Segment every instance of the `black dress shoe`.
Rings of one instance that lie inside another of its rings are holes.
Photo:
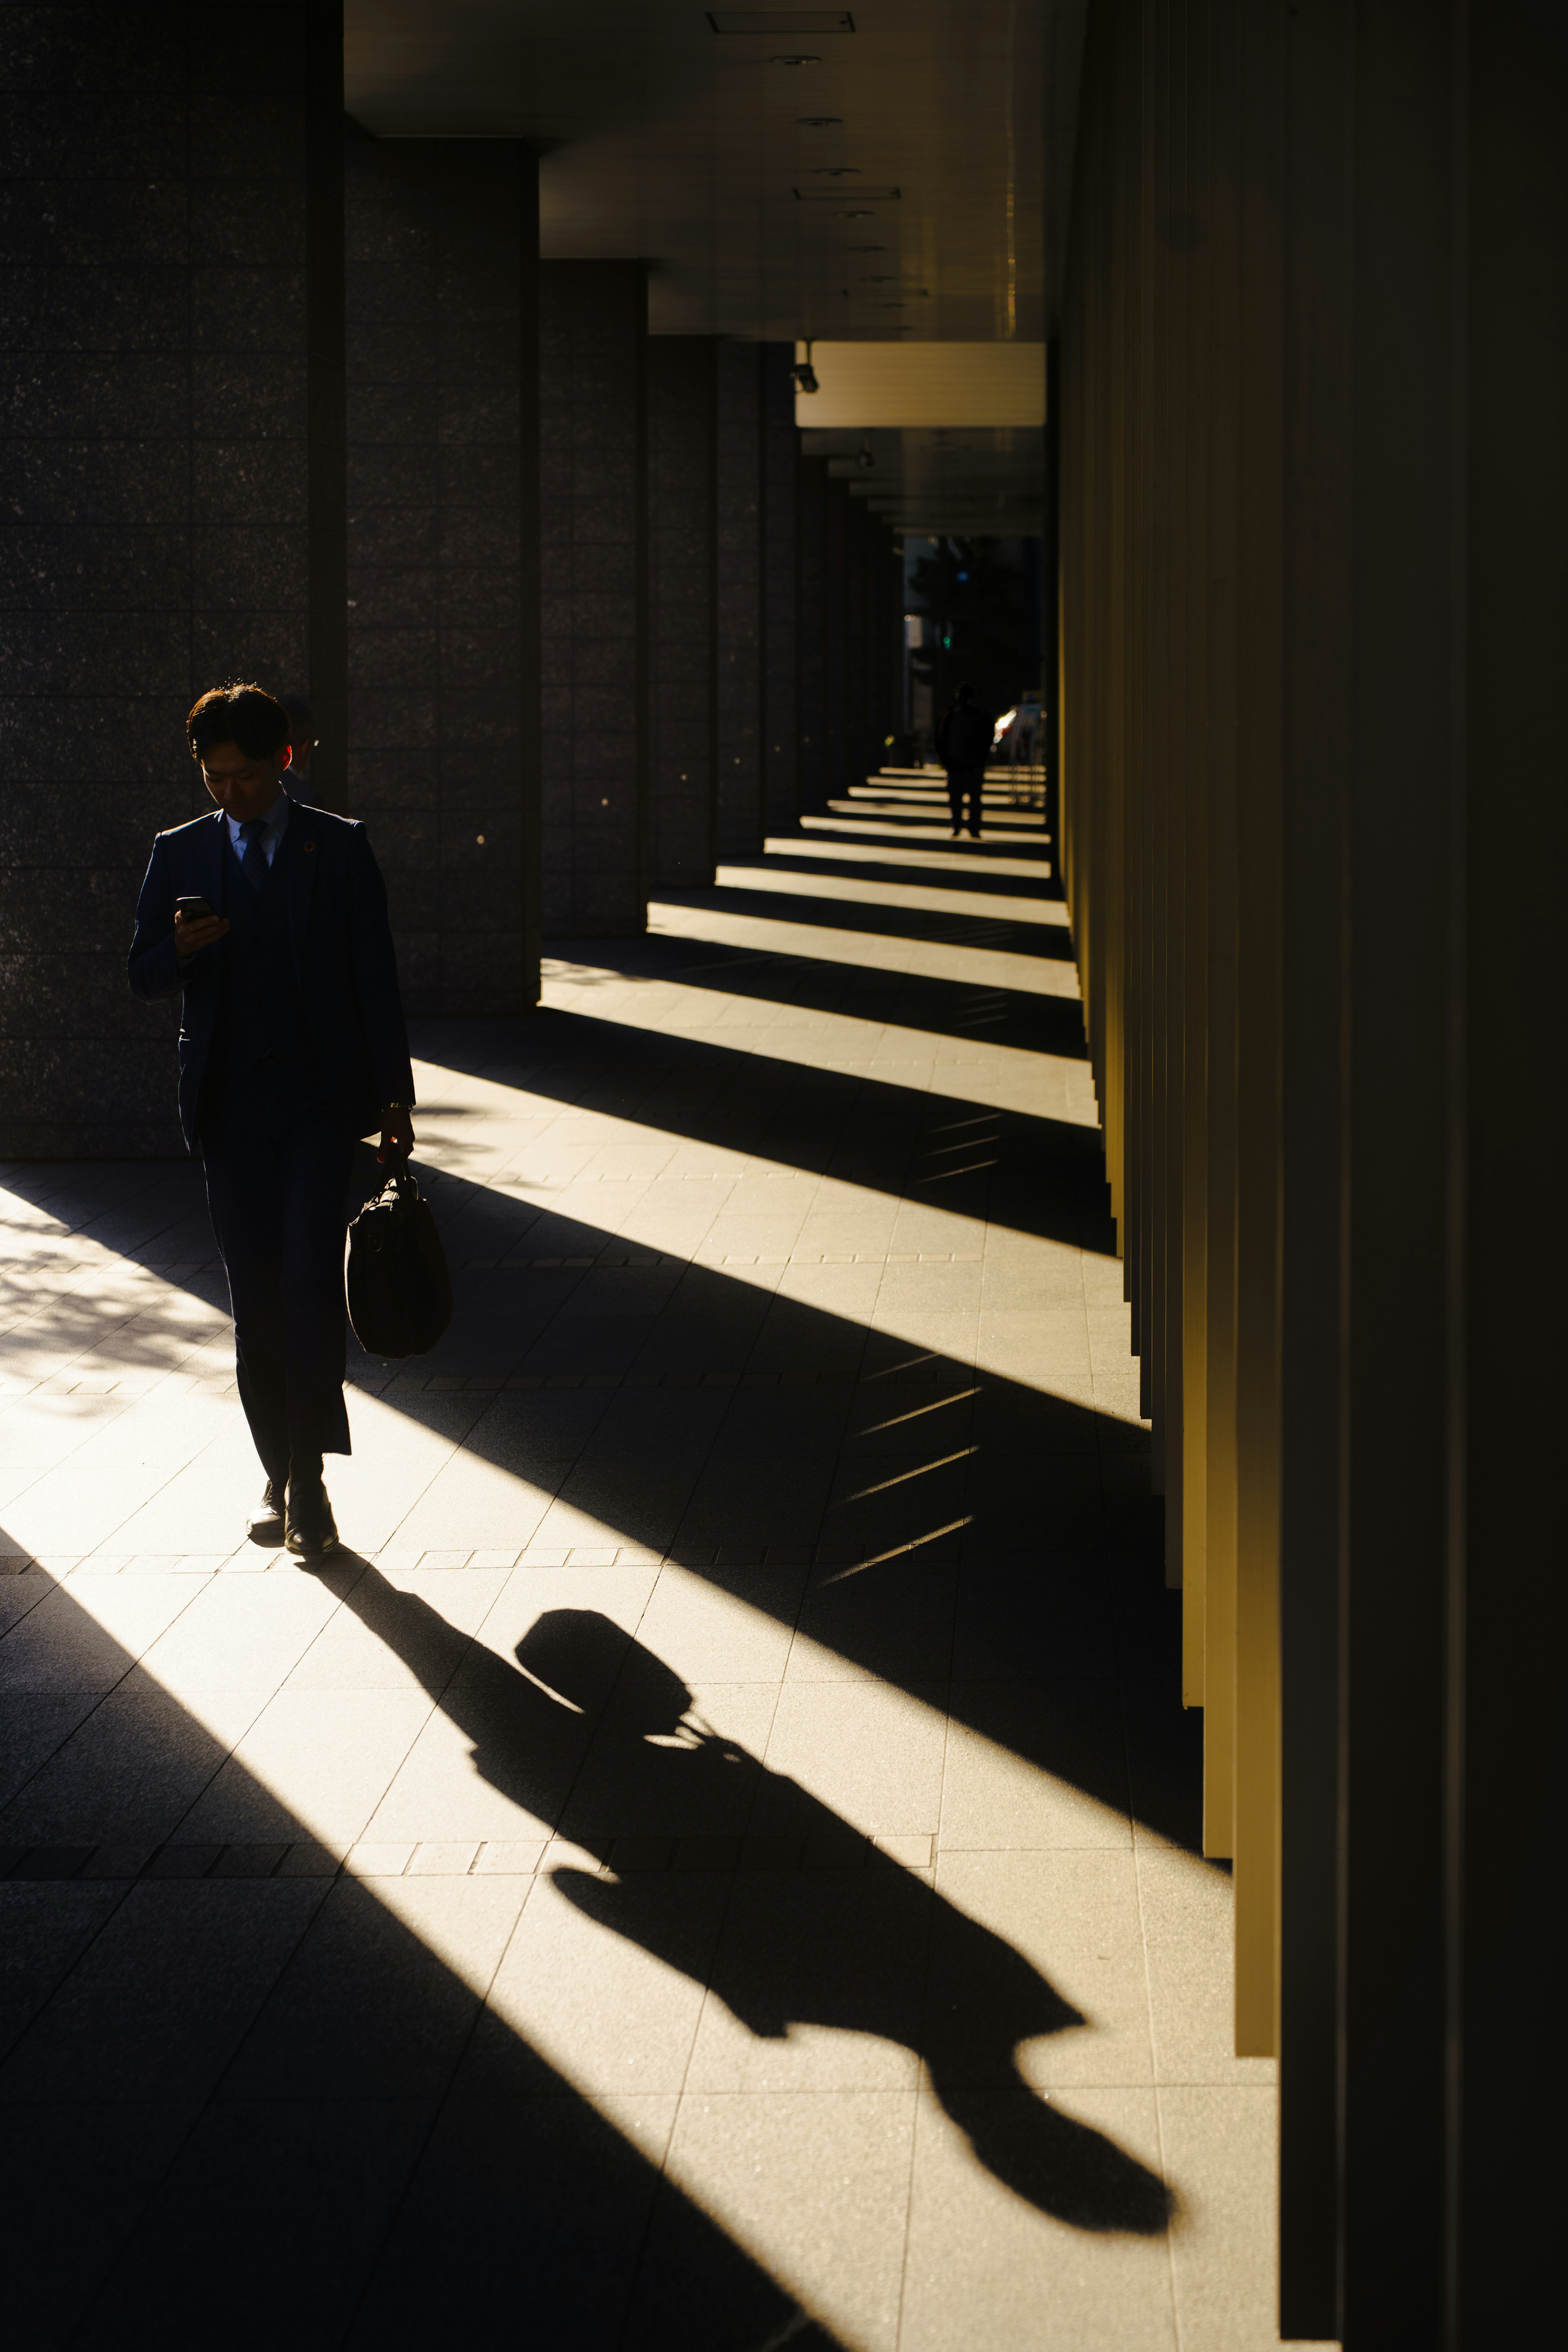
[[[247,1519],[247,1532],[252,1540],[263,1544],[277,1544],[283,1541],[285,1533],[284,1485],[281,1480],[268,1479],[259,1502]]]
[[[290,1552],[302,1557],[320,1557],[337,1549],[339,1538],[331,1504],[320,1476],[310,1479],[290,1479],[287,1497],[285,1543]]]

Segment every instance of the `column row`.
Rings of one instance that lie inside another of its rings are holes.
[[[1520,2158],[1537,2096],[1518,2032],[1551,2008],[1552,1830],[1564,1796],[1568,1632],[1557,1499],[1538,1465],[1553,1457],[1563,1260],[1539,1179],[1562,1151],[1563,970],[1553,938],[1568,783],[1556,686],[1568,610],[1564,576],[1568,190],[1561,135],[1568,23],[1532,5],[1289,7],[1263,0],[1106,0],[1091,10],[1060,371],[1065,873],[1166,1526],[1169,1580],[1183,1588],[1187,1701],[1205,1707],[1205,1849],[1235,1863],[1237,2050],[1281,2063],[1281,2334],[1360,2345],[1489,2343],[1525,2329],[1529,2296],[1550,2294],[1551,2193]]]
[[[320,741],[307,793],[367,822],[386,875],[407,1003],[415,1013],[517,1014],[537,1003],[542,940],[637,933],[650,890],[698,887],[875,764],[896,719],[898,571],[886,528],[797,454],[791,345],[648,335],[642,263],[539,261],[537,159],[518,141],[374,141],[342,117],[341,53],[305,1],[269,12],[267,31],[173,10],[130,68],[107,17],[88,39],[71,9],[42,7],[15,88],[0,91],[15,167],[0,261],[16,367],[0,518],[0,750],[5,789],[0,846],[0,1154],[156,1158],[180,1150],[168,1076],[175,1012],[131,1000],[121,962],[152,835],[207,806],[184,747],[184,713],[207,686],[244,677],[310,698]]]

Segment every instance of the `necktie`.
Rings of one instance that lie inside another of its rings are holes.
[[[243,821],[239,829],[245,845],[241,860],[242,869],[253,889],[258,896],[268,878],[268,866],[262,844],[267,828],[263,819]]]

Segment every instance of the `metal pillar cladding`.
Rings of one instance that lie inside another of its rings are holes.
[[[316,0],[262,12],[142,11],[135,31],[135,98],[126,98],[126,34],[120,12],[45,5],[28,9],[0,72],[5,122],[7,341],[13,356],[5,456],[6,651],[0,670],[6,971],[0,1001],[0,1151],[9,1158],[161,1158],[183,1151],[169,1076],[175,1010],[131,999],[122,967],[152,836],[209,806],[184,746],[184,718],[198,694],[218,681],[250,676],[282,692],[321,690],[322,782],[335,793],[342,764],[342,9]],[[236,205],[236,154],[244,154],[245,204]]]
[[[1550,1837],[1567,1800],[1568,1591],[1553,1482],[1564,1253],[1531,1234],[1536,1171],[1562,1164],[1563,960],[1554,951],[1568,782],[1557,682],[1568,622],[1568,297],[1558,261],[1568,238],[1568,17],[1539,4],[1289,7],[1257,0],[1102,0],[1090,13],[1060,360],[1062,854],[1113,1191],[1165,1493],[1169,1574],[1183,1586],[1184,1696],[1205,1709],[1206,1849],[1235,1859],[1237,2051],[1280,2058],[1281,2334],[1379,2348],[1522,2341],[1555,2290],[1552,2168],[1519,2156],[1540,2129],[1541,2084],[1517,2054],[1518,2019],[1558,1946]]]

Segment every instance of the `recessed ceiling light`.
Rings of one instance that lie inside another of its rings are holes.
[[[843,118],[829,117],[797,118],[797,126],[814,128],[842,127]]]
[[[819,66],[822,61],[819,56],[805,55],[778,55],[770,58],[767,62],[771,65],[785,68],[803,68]]]
[[[837,167],[811,167],[812,174],[816,176],[841,177],[849,176],[860,176],[860,167],[835,166]]]
[[[847,250],[852,254],[866,255],[887,252],[889,248],[882,245],[864,244],[850,247]]]
[[[858,283],[869,285],[879,285],[897,282],[896,277],[889,274],[862,276]]]
[[[897,186],[876,186],[852,192],[855,195],[874,203],[897,201],[900,199],[901,192]],[[797,199],[803,201],[830,201],[846,193],[836,189],[806,189],[797,186],[793,190]]]
[[[708,20],[715,34],[810,33],[851,34],[856,30],[851,11],[840,9],[725,9],[707,11]]]

